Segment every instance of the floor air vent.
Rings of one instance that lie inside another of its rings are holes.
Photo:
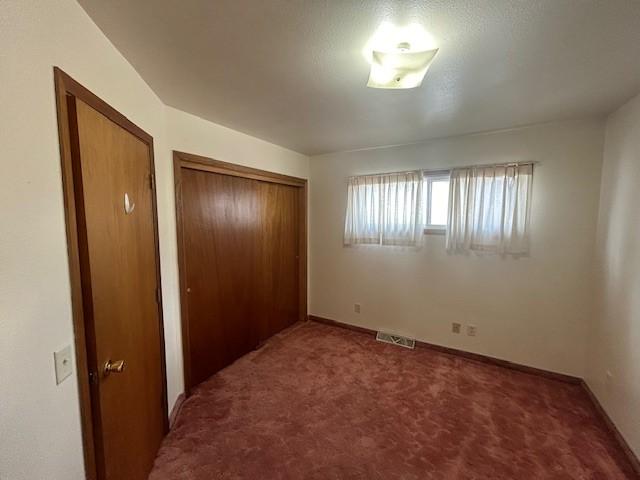
[[[390,334],[378,331],[376,335],[376,340],[381,342],[388,343],[400,346],[411,349],[414,349],[415,345],[415,340],[397,335]]]

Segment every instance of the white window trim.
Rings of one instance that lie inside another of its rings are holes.
[[[446,225],[435,225],[431,224],[430,219],[431,210],[430,205],[431,200],[432,184],[435,181],[450,181],[450,170],[445,171],[425,171],[423,175],[424,175],[425,186],[426,188],[423,194],[426,195],[426,201],[424,234],[433,235],[445,235],[447,226]]]

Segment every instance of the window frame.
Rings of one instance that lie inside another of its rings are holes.
[[[424,203],[425,207],[424,218],[424,235],[446,235],[447,224],[441,225],[437,225],[431,224],[431,205],[432,183],[440,181],[445,181],[450,182],[450,170],[446,170],[442,171],[425,171],[423,174],[423,195],[425,195],[426,199]]]

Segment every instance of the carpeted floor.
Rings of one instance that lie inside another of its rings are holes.
[[[376,342],[368,335],[306,321],[271,339],[263,348],[244,357],[199,386],[183,406],[176,423],[161,448],[150,480],[277,479],[365,479],[369,480],[412,479],[456,480],[507,479],[527,480],[534,479],[636,479],[621,451],[597,415],[580,387],[420,348],[412,351]]]

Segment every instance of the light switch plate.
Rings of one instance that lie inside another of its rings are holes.
[[[72,358],[71,346],[69,345],[59,351],[54,353],[54,358],[56,378],[56,384],[60,384],[67,378],[71,375],[73,367]]]

